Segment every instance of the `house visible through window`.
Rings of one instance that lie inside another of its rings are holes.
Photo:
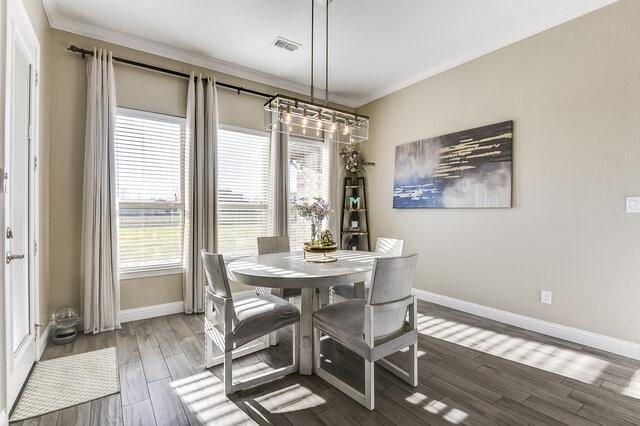
[[[270,208],[269,210],[270,194],[268,174],[269,154],[269,138],[265,132],[234,128],[220,128],[218,134],[218,223],[217,227],[218,251],[226,256],[233,257],[257,253],[257,237],[270,235],[271,229]]]
[[[164,270],[175,273],[183,267],[184,208],[183,185],[185,177],[185,118],[177,117],[122,108],[118,108],[115,129],[115,155],[117,196],[119,205],[119,228],[118,239],[119,267],[122,274]]]
[[[291,210],[289,216],[289,234],[291,250],[302,250],[303,243],[311,239],[310,224],[301,218],[293,208],[295,202],[302,199],[312,202],[314,197],[321,197],[328,200],[326,176],[328,172],[325,144],[321,142],[296,138],[289,138],[289,185]],[[337,206],[330,206],[335,210]]]

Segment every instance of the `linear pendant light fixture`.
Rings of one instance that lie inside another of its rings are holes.
[[[311,0],[311,80],[310,101],[277,94],[269,99],[264,105],[265,111],[265,129],[270,132],[274,130],[294,136],[318,140],[328,140],[334,142],[346,144],[354,144],[368,140],[369,120],[367,116],[329,107],[328,102],[329,93],[328,82],[328,40],[329,4],[333,0],[325,0],[326,6],[325,73],[325,96],[324,105],[315,102],[314,87],[314,53],[313,49],[314,31],[314,12],[315,0]]]

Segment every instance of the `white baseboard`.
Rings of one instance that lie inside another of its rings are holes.
[[[120,311],[120,322],[123,323],[168,315],[184,312],[184,302],[180,301],[167,303],[123,310]],[[246,290],[232,293],[236,295],[254,293],[256,291],[252,289],[250,290]]]
[[[41,357],[48,343],[50,331],[53,325],[53,322],[49,322],[45,327],[42,332],[40,336],[36,340],[36,360],[40,360]]]
[[[418,299],[444,306],[532,331],[602,350],[635,359],[640,360],[640,344],[579,329],[537,319],[513,313],[434,293],[414,288],[413,293]]]
[[[144,307],[128,309],[120,311],[120,322],[123,323],[133,321],[174,314],[184,312],[184,305],[183,301],[154,305]]]

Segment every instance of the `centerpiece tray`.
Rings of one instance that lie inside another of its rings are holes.
[[[314,243],[309,242],[305,242],[303,248],[304,251],[311,252],[317,252],[322,253],[336,251],[337,249],[337,244],[321,245]]]
[[[303,246],[304,254],[304,260],[308,262],[317,263],[325,263],[336,262],[337,258],[334,256],[329,255],[329,254],[337,251],[337,244],[326,244],[326,245],[315,243],[309,242],[305,242]]]

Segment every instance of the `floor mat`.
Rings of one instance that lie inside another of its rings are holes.
[[[10,420],[12,422],[38,416],[116,393],[120,391],[118,368],[117,348],[113,347],[105,349],[64,357],[36,363],[33,372],[29,378]]]

